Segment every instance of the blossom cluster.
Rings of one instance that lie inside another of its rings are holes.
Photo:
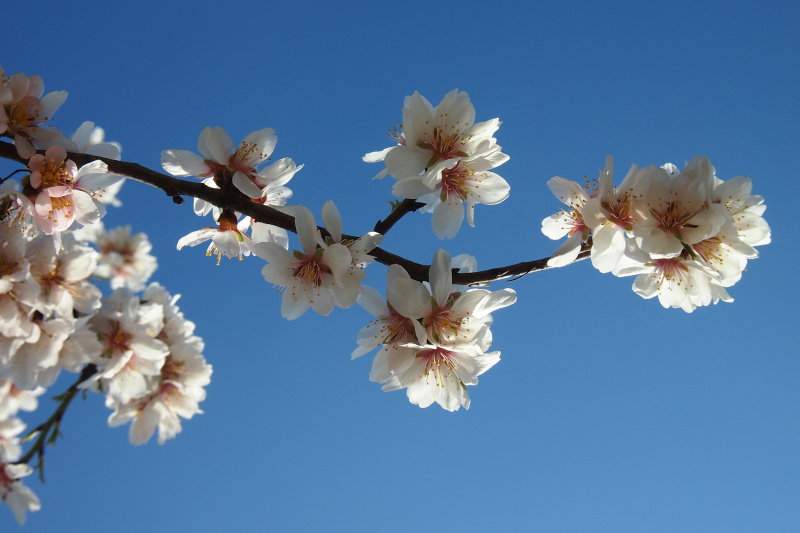
[[[60,243],[60,233],[77,225],[91,224],[100,220],[106,212],[104,203],[114,204],[123,177],[108,173],[107,165],[98,159],[80,168],[67,156],[67,151],[80,152],[119,159],[120,151],[118,145],[103,142],[103,130],[86,121],[71,138],[67,138],[58,130],[46,124],[68,96],[65,91],[52,92],[42,96],[44,86],[40,76],[29,77],[21,72],[7,77],[0,66],[0,135],[12,138],[19,155],[28,160],[29,174],[19,183],[8,179],[0,183],[0,197],[4,198],[4,211],[18,210],[18,216],[30,218],[41,232],[55,236],[56,243]],[[46,149],[45,154],[37,153],[36,149]]]
[[[591,258],[593,266],[602,272],[622,276],[637,275],[632,289],[643,298],[657,297],[662,305],[692,312],[696,307],[732,301],[726,290],[740,279],[748,260],[758,257],[755,247],[770,243],[770,228],[762,216],[766,208],[763,197],[751,194],[752,184],[749,178],[738,176],[726,181],[719,179],[708,158],[698,156],[689,161],[682,171],[672,164],[642,168],[633,165],[619,186],[613,186],[613,159],[609,156],[598,181],[584,186],[557,176],[548,182],[549,189],[569,208],[542,220],[542,232],[553,240],[569,235],[547,264],[560,267],[570,263],[579,255],[582,243],[591,242]]]
[[[390,135],[398,144],[380,151],[366,154],[363,159],[367,162],[384,162],[386,168],[374,178],[383,178],[388,174],[397,180],[391,191],[398,197],[417,200],[425,205],[422,212],[432,212],[432,229],[439,239],[451,239],[458,233],[465,215],[470,226],[474,226],[474,210],[476,204],[496,205],[509,197],[510,186],[503,178],[491,171],[508,160],[493,136],[501,124],[497,118],[475,124],[476,113],[467,93],[454,89],[435,107],[424,97],[417,92],[406,98],[402,114],[404,123]]]
[[[219,127],[207,127],[201,132],[198,142],[198,150],[202,156],[186,150],[169,149],[162,152],[161,160],[163,169],[176,177],[197,176],[208,187],[233,191],[246,197],[256,204],[274,207],[284,206],[293,192],[285,186],[303,166],[297,166],[291,158],[282,158],[259,170],[259,166],[269,159],[277,143],[277,137],[272,127],[249,133],[235,150],[231,139],[225,130]],[[223,257],[242,259],[252,253],[256,243],[271,242],[288,246],[288,235],[285,229],[253,220],[228,210],[223,210],[197,197],[194,201],[194,212],[201,217],[211,213],[216,224],[191,233],[178,240],[177,248],[196,245],[211,239],[207,255],[216,255],[219,261]]]
[[[195,214],[202,216],[212,213],[217,224],[188,234],[178,241],[177,249],[211,240],[207,255],[215,254],[220,261],[223,256],[240,258],[253,254],[269,263],[261,270],[267,282],[276,285],[283,294],[281,310],[283,317],[291,320],[302,316],[309,307],[323,315],[328,315],[335,306],[346,308],[353,305],[362,291],[361,284],[365,277],[364,267],[373,260],[368,254],[381,242],[383,236],[373,231],[356,240],[343,239],[341,215],[332,200],[323,205],[322,218],[327,227],[325,234],[317,228],[315,218],[309,209],[303,206],[285,206],[293,192],[284,185],[302,168],[288,158],[281,159],[260,170],[258,168],[273,152],[277,139],[273,129],[267,128],[249,134],[235,150],[228,134],[221,128],[206,127],[200,134],[198,149],[203,157],[186,150],[166,150],[162,152],[162,167],[175,176],[197,176],[208,187],[226,189],[247,198],[254,203],[275,208],[293,216],[296,230],[302,250],[289,251],[288,233],[283,228],[255,221],[230,210],[222,210],[200,199],[194,199]]]
[[[360,304],[376,318],[359,332],[357,340],[359,346],[352,354],[353,359],[381,346],[373,361],[370,379],[383,385],[385,392],[406,388],[409,402],[426,408],[435,402],[448,411],[470,408],[470,399],[465,386],[478,384],[478,376],[500,361],[500,351],[487,352],[492,342],[491,327],[493,311],[514,304],[517,295],[511,288],[492,292],[485,289],[465,289],[452,285],[452,259],[447,251],[441,249],[436,252],[431,265],[429,285],[413,280],[400,265],[391,265],[387,273],[387,295],[385,301],[375,289],[369,288],[359,300]]]
[[[16,416],[19,410],[36,410],[38,397],[55,383],[62,370],[80,374],[76,387],[102,392],[111,411],[108,422],[111,427],[131,422],[129,440],[134,444],[146,443],[157,430],[160,445],[181,431],[181,418],[188,419],[199,412],[212,371],[202,355],[204,344],[176,304],[178,299],[149,279],[158,266],[145,234],[133,234],[128,226],[106,231],[100,220],[108,207],[122,205],[116,197],[123,178],[109,173],[105,163],[98,160],[78,168],[67,152],[78,152],[119,160],[121,152],[118,144],[105,142],[103,130],[86,121],[69,139],[47,123],[66,97],[65,91],[44,95],[41,77],[18,74],[7,77],[0,68],[0,136],[12,138],[18,154],[27,161],[21,179],[4,178],[0,184],[0,396],[0,501],[7,503],[20,523],[25,522],[25,512],[40,509],[40,501],[21,480],[32,472],[31,459],[44,453],[40,447],[56,438],[61,417],[53,416],[28,435],[36,441],[25,456],[22,452],[24,422]],[[96,280],[107,280],[113,291],[106,299]]]
[[[135,444],[146,442],[158,427],[160,444],[181,430],[178,416],[187,419],[200,412],[198,403],[204,399],[211,372],[202,355],[203,341],[193,334],[195,325],[183,317],[173,297],[157,284],[147,286],[142,297],[135,296],[130,287],[142,288],[155,267],[155,259],[148,252],[150,245],[143,234],[130,236],[128,228],[105,233],[100,226],[78,232],[64,232],[58,245],[53,236],[19,224],[0,223],[3,239],[0,243],[0,379],[13,394],[0,395],[0,416],[7,416],[20,394],[39,393],[54,384],[62,370],[77,373],[93,367],[95,375],[80,386],[105,393],[107,406],[113,411],[108,424],[115,427],[131,420],[130,441]],[[0,462],[8,464],[0,479],[8,492],[20,486],[15,481],[31,471],[27,464],[13,465],[19,458],[19,435],[25,426],[10,417],[7,422],[0,422],[0,441],[6,443]],[[106,299],[91,278],[99,270],[107,272],[108,279],[117,289]],[[19,488],[30,511],[38,507],[38,501],[25,490]],[[101,244],[99,252],[88,242],[77,237],[94,239]],[[19,518],[21,502],[11,505]],[[28,400],[19,405],[33,405]]]

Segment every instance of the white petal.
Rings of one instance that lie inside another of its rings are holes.
[[[203,158],[192,152],[185,150],[175,150],[171,149],[162,151],[161,158],[162,168],[167,172],[174,176],[199,176],[207,174],[211,171]]]

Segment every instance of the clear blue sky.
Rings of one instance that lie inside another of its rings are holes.
[[[42,74],[46,89],[70,92],[54,123],[67,132],[92,119],[123,145],[123,158],[157,169],[163,148],[193,149],[204,126],[223,126],[237,142],[251,131],[272,126],[280,137],[274,157],[289,157],[307,166],[292,180],[293,200],[317,213],[328,198],[338,203],[347,233],[364,233],[387,214],[392,181],[369,181],[380,168],[361,162],[362,154],[390,145],[385,131],[399,121],[404,96],[418,90],[435,103],[453,87],[469,91],[480,121],[498,117],[504,122],[496,137],[511,160],[497,170],[511,185],[511,198],[497,207],[477,206],[477,228],[466,228],[444,246],[452,253],[474,253],[483,268],[548,256],[558,246],[540,233],[540,221],[560,208],[545,184],[550,177],[594,177],[610,153],[619,167],[673,162],[680,166],[697,153],[708,156],[723,179],[745,174],[766,201],[774,238],[730,292],[736,302],[686,313],[638,297],[629,289],[633,279],[599,274],[586,262],[512,282],[520,301],[495,314],[494,347],[503,357],[471,390],[472,407],[455,413],[410,405],[403,392],[385,393],[367,378],[372,357],[349,361],[357,332],[371,317],[359,308],[287,322],[280,317],[280,297],[260,276],[261,259],[216,263],[199,249],[174,250],[177,239],[207,223],[144,184],[127,183],[120,197],[125,205],[105,218],[107,228],[126,223],[151,237],[160,265],[154,279],[182,297],[180,305],[206,342],[205,356],[215,369],[203,410],[174,441],[135,448],[127,443],[127,428],[109,429],[102,398],[93,395],[70,408],[57,446],[47,451],[46,485],[28,477],[44,508],[28,517],[27,532],[280,531],[796,532],[800,527],[800,352],[797,341],[798,249],[789,233],[797,212],[798,96],[798,6],[793,2],[560,3],[463,2],[229,2],[63,2],[13,3],[3,8],[8,33],[1,64],[8,73]],[[428,216],[410,216],[386,238],[384,248],[427,263],[440,243],[432,234]],[[0,509],[0,532],[17,529],[9,509]],[[367,282],[381,287],[386,268],[370,266]],[[31,427],[53,408],[43,401],[45,411],[26,418]]]

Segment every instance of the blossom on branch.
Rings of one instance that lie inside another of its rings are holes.
[[[262,270],[262,274],[267,281],[279,287],[283,294],[281,310],[283,318],[292,320],[302,316],[309,307],[322,315],[329,315],[335,305],[345,308],[353,305],[361,291],[360,283],[363,279],[363,269],[366,264],[363,254],[372,250],[380,241],[379,234],[369,234],[354,243],[344,243],[341,238],[341,221],[334,206],[328,204],[325,216],[332,224],[330,241],[322,238],[313,215],[308,208],[301,206],[291,208],[302,249],[291,253],[279,244],[272,242],[258,243],[254,249],[254,254],[269,262]]]
[[[725,182],[716,177],[714,168],[706,157],[696,156],[681,170],[671,164],[641,168],[633,165],[620,186],[613,187],[613,159],[609,156],[597,184],[581,188],[577,183],[555,177],[547,184],[571,209],[543,220],[542,231],[552,238],[571,235],[548,262],[548,266],[562,266],[576,259],[582,242],[592,242],[592,263],[598,270],[620,276],[637,275],[632,290],[644,298],[657,297],[664,307],[677,307],[689,313],[699,306],[733,301],[725,289],[737,283],[748,261],[759,256],[754,246],[770,243],[770,228],[761,215],[765,209],[762,197],[751,194],[751,180],[739,176]]]
[[[510,187],[504,179],[490,170],[506,162],[510,157],[502,153],[493,136],[501,124],[497,119],[475,124],[475,111],[467,93],[453,89],[435,108],[417,92],[406,98],[403,113],[403,124],[392,135],[399,145],[365,155],[363,159],[367,162],[385,162],[386,168],[376,178],[390,174],[397,180],[392,191],[398,197],[419,200],[427,205],[422,211],[433,212],[432,229],[441,240],[455,237],[464,219],[465,208],[468,223],[474,227],[474,208],[476,204],[494,205],[504,201],[509,195]]]
[[[407,388],[407,396],[411,402],[425,408],[435,402],[449,411],[457,410],[462,406],[468,410],[470,402],[465,385],[477,385],[477,377],[499,361],[500,352],[487,352],[492,340],[490,329],[493,311],[513,304],[516,300],[515,292],[511,288],[492,292],[484,289],[472,289],[465,292],[453,292],[451,258],[447,251],[439,249],[436,253],[430,269],[430,286],[411,279],[401,267],[394,265],[387,276],[387,299],[384,303],[372,289],[359,300],[377,319],[358,333],[359,348],[353,352],[352,357],[363,355],[379,345],[384,345],[376,355],[370,375],[371,380],[381,383],[385,391]]]
[[[50,142],[62,135],[60,131],[45,124],[67,98],[66,91],[51,92],[43,97],[44,85],[41,77],[37,75],[29,77],[21,73],[7,77],[0,66],[0,135],[5,135],[13,138],[18,154],[25,159],[31,158],[35,153],[36,149],[46,147]]]
[[[108,173],[106,164],[100,161],[95,161],[83,166],[79,170],[73,161],[68,159],[63,147],[57,145],[49,147],[44,155],[34,154],[29,160],[30,175],[23,183],[22,193],[12,193],[27,214],[31,216],[40,230],[49,235],[67,230],[74,222],[82,224],[90,224],[99,220],[106,212],[104,205],[96,197],[100,191],[122,179],[121,177]]]
[[[219,127],[207,127],[201,132],[198,142],[198,149],[202,157],[190,151],[170,149],[162,151],[161,161],[164,170],[175,176],[195,176],[204,179],[203,183],[214,188],[232,188],[254,201],[266,205],[282,205],[291,194],[290,190],[283,187],[303,166],[297,166],[290,158],[283,158],[258,171],[258,166],[265,162],[273,152],[278,139],[273,129],[267,128],[249,133],[234,152],[233,143],[225,130]],[[195,199],[195,212],[199,215],[205,215],[214,207],[202,200]]]

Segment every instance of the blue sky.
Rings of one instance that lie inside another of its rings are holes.
[[[35,16],[21,2],[4,8],[4,20],[17,20],[0,63],[8,73],[42,74],[47,90],[67,89],[71,95],[54,120],[66,132],[91,119],[123,146],[123,159],[158,169],[161,149],[193,149],[204,126],[223,126],[237,142],[251,131],[272,126],[280,138],[274,155],[307,165],[292,181],[293,201],[318,212],[328,198],[339,205],[347,233],[364,233],[388,213],[391,181],[369,181],[380,167],[361,162],[362,154],[389,146],[386,131],[399,121],[404,96],[418,90],[436,104],[453,87],[469,92],[480,120],[501,118],[498,142],[512,159],[497,170],[512,186],[511,198],[499,206],[477,206],[475,228],[464,227],[453,241],[437,241],[426,215],[409,216],[386,237],[383,248],[427,264],[437,247],[477,256],[481,268],[546,257],[558,246],[540,233],[540,221],[560,208],[545,184],[550,177],[594,177],[610,153],[619,168],[672,162],[680,166],[696,154],[708,155],[721,178],[748,175],[765,200],[773,240],[730,292],[736,301],[687,314],[638,297],[629,289],[633,279],[602,275],[585,262],[511,282],[519,303],[495,313],[494,346],[503,359],[471,389],[472,407],[455,413],[409,405],[403,392],[385,393],[367,378],[371,357],[350,361],[357,331],[371,319],[360,307],[288,322],[280,317],[280,296],[260,277],[261,259],[216,263],[199,249],[174,250],[177,239],[207,223],[146,185],[127,183],[120,197],[125,205],[106,216],[106,227],[126,224],[149,235],[160,262],[154,279],[181,296],[180,305],[206,342],[205,355],[215,370],[203,409],[174,441],[135,448],[127,443],[127,429],[106,427],[107,410],[97,395],[72,405],[56,447],[48,450],[45,485],[29,478],[44,507],[29,518],[26,531],[376,531],[710,532],[796,531],[800,520],[800,356],[797,346],[797,250],[787,231],[797,203],[795,158],[798,151],[798,7],[792,2],[559,3],[461,2],[228,2],[124,2],[38,3]],[[370,266],[367,283],[382,287],[385,267]],[[1,509],[0,531],[17,528],[10,511]],[[27,420],[33,427],[52,407],[45,401]]]

